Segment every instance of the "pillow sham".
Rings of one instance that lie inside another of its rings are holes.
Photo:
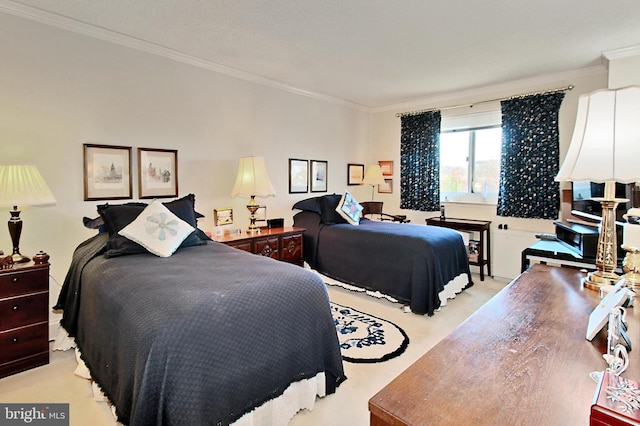
[[[321,206],[322,210],[321,217],[321,221],[326,224],[347,223],[347,222],[336,210],[337,207],[343,195],[337,194],[333,194],[331,195],[326,195],[321,197]]]
[[[363,208],[348,191],[345,191],[341,198],[336,210],[347,222],[353,225],[359,225],[360,217]]]
[[[98,212],[104,221],[105,226],[110,235],[105,256],[110,257],[142,253],[147,251],[143,246],[117,233],[137,218],[147,205],[146,203],[137,202],[125,203],[127,204],[116,205],[106,204],[97,206]],[[193,227],[197,229],[197,221],[194,207],[195,197],[192,193],[178,199],[162,203],[174,214]],[[195,231],[183,241],[180,247],[186,247],[206,244],[207,238],[203,238],[204,233]]]
[[[307,199],[301,200],[297,202],[293,205],[292,210],[297,209],[305,211],[311,211],[316,213],[322,216],[321,197],[313,197]]]
[[[139,244],[148,251],[160,257],[168,257],[173,254],[187,237],[195,231],[195,228],[174,214],[164,205],[159,200],[155,200],[138,215],[136,219],[122,229],[117,233]]]

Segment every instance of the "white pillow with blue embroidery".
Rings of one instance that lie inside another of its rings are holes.
[[[353,225],[359,225],[360,218],[363,208],[349,192],[345,191],[339,203],[335,210],[349,223]]]
[[[160,257],[169,257],[176,251],[181,243],[196,229],[187,223],[174,214],[158,200],[155,200],[143,210],[135,220],[117,233],[139,244],[152,253]]]

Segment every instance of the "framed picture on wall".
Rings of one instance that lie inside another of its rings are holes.
[[[114,199],[132,199],[131,162],[131,147],[105,145],[83,144],[83,153],[84,163],[83,167],[84,181],[84,200],[88,201]]]
[[[309,174],[308,169],[308,160],[294,159],[289,159],[289,193],[308,193],[308,178]]]
[[[219,226],[231,224],[233,223],[233,208],[214,208],[214,226]]]
[[[178,173],[177,150],[138,148],[138,176],[139,198],[157,198],[178,197]]]
[[[381,169],[383,176],[392,176],[393,174],[393,161],[379,161],[378,163]]]
[[[311,192],[326,192],[327,190],[328,174],[327,176],[328,168],[328,161],[310,160],[310,166],[311,164],[310,170]]]
[[[353,186],[354,185],[361,185],[364,177],[364,164],[358,164],[348,163],[348,180],[347,185]]]
[[[393,179],[384,178],[385,183],[383,184],[379,184],[378,187],[378,192],[381,193],[391,193],[393,192],[392,187],[393,189]]]
[[[267,212],[266,214],[267,209],[266,206],[261,206],[255,211],[256,222],[266,222],[267,220]]]

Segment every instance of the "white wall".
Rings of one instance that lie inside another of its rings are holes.
[[[196,193],[196,209],[207,216],[199,224],[204,231],[213,229],[213,207],[234,207],[235,225],[245,229],[248,223],[245,199],[230,199],[239,157],[247,155],[263,155],[277,196],[260,201],[267,206],[267,217],[284,217],[286,226],[292,225],[292,206],[295,201],[317,194],[288,194],[288,158],[328,160],[328,190],[340,193],[347,185],[347,162],[366,163],[370,157],[370,114],[339,105],[244,81],[210,71],[9,15],[0,13],[0,157],[1,164],[36,164],[58,201],[55,207],[26,209],[21,214],[24,224],[20,247],[23,254],[31,256],[41,249],[51,254],[51,301],[55,302],[62,284],[75,246],[95,233],[82,227],[82,216],[96,217],[96,202],[83,202],[83,143],[132,146],[134,154],[137,147],[178,149],[179,194]],[[0,229],[0,249],[11,253],[11,244],[8,231]],[[137,194],[137,180],[134,175],[134,198]],[[3,214],[9,219],[8,209]]]

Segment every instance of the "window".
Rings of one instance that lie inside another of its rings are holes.
[[[496,203],[499,183],[502,130],[500,126],[440,132],[440,189],[442,201],[458,201]]]

